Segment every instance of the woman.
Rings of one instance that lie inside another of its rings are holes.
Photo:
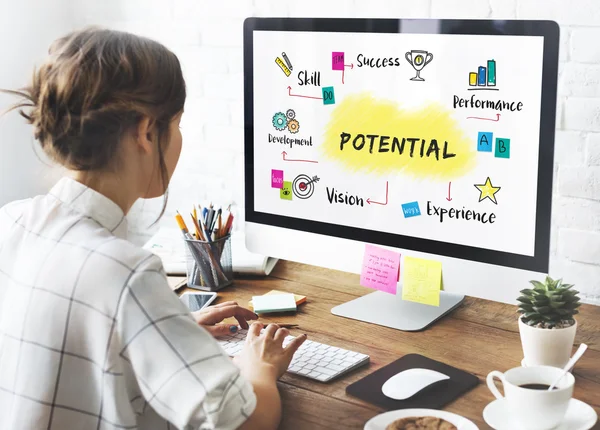
[[[67,35],[53,44],[48,60],[35,72],[30,88],[13,93],[22,99],[16,106],[34,129],[34,133],[43,150],[70,172],[45,195],[9,204],[0,210],[0,428],[5,429],[223,429],[273,429],[280,421],[281,403],[276,384],[306,336],[299,336],[285,348],[281,345],[288,332],[273,325],[252,324],[243,352],[231,361],[212,337],[230,330],[219,322],[228,317],[235,317],[243,328],[258,316],[230,301],[192,315],[170,290],[160,259],[126,241],[126,214],[138,198],[152,198],[164,195],[180,154],[182,139],[179,127],[186,94],[179,61],[173,53],[154,41],[115,31],[88,29]]]

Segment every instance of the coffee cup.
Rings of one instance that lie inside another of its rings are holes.
[[[506,406],[506,412],[516,429],[539,430],[549,430],[559,425],[564,418],[572,395],[575,379],[571,373],[565,374],[552,391],[548,391],[549,386],[563,373],[562,369],[548,366],[534,366],[532,367],[519,367],[511,369],[505,372],[493,371],[488,374],[486,382],[493,395],[498,399],[504,399]],[[498,378],[502,382],[504,393],[503,397],[495,384],[494,378]]]

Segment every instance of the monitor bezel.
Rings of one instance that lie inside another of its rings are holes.
[[[251,17],[244,21],[244,141],[245,169],[245,221],[249,222],[370,243],[514,268],[547,273],[549,268],[552,196],[558,67],[559,37],[560,30],[557,22],[542,20],[500,20],[388,19],[304,18],[263,18]],[[531,256],[390,233],[266,213],[256,211],[254,207],[254,129],[253,125],[254,109],[253,84],[253,31],[292,31],[444,34],[539,36],[544,37],[540,123],[540,141],[538,159],[538,188],[537,192],[534,255]],[[438,25],[432,26],[430,21],[437,21]]]

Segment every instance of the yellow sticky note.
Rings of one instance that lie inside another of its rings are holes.
[[[405,300],[435,306],[439,306],[441,283],[441,262],[417,258],[407,256],[404,259],[404,266],[402,272],[403,285],[402,288],[402,299]]]

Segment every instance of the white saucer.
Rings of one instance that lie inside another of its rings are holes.
[[[597,420],[597,415],[593,408],[583,402],[571,398],[568,409],[562,423],[552,430],[588,430],[592,428]],[[510,420],[506,408],[504,399],[498,399],[487,405],[483,412],[483,417],[486,423],[496,430],[515,430],[514,425]]]
[[[402,410],[395,410],[380,414],[374,417],[367,422],[364,427],[364,430],[384,430],[392,422],[401,418],[427,416],[435,417],[443,419],[449,422],[458,428],[458,430],[479,430],[477,426],[474,423],[467,419],[458,415],[444,411],[429,409],[404,409]]]

